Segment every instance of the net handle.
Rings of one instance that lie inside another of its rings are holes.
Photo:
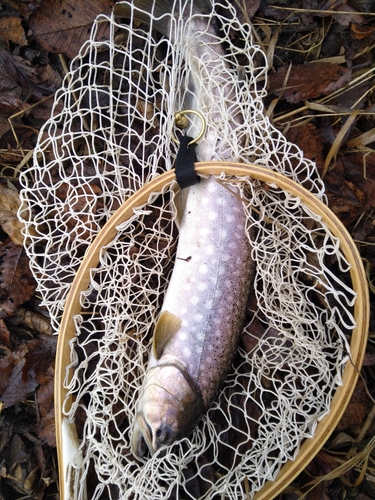
[[[353,330],[351,342],[351,359],[344,369],[342,386],[338,387],[332,400],[330,412],[318,424],[313,438],[305,440],[295,461],[289,461],[282,467],[275,481],[268,481],[262,489],[254,495],[254,500],[264,500],[273,498],[285,488],[307,465],[319,451],[339,421],[353,393],[362,363],[367,341],[369,322],[369,295],[366,277],[361,258],[356,246],[345,227],[327,206],[301,185],[281,174],[257,165],[231,162],[199,162],[194,164],[196,173],[204,176],[224,174],[243,177],[247,176],[254,179],[273,184],[300,199],[310,209],[321,218],[335,237],[340,238],[340,249],[351,266],[350,272],[353,290],[358,294],[354,308],[354,316],[357,327]],[[60,327],[57,346],[55,370],[55,422],[57,453],[59,465],[60,491],[60,498],[65,500],[65,487],[64,480],[68,465],[63,463],[63,438],[62,434],[63,424],[67,425],[62,409],[65,400],[65,408],[69,409],[72,403],[71,396],[67,397],[67,389],[63,386],[66,379],[66,368],[70,363],[70,352],[69,343],[76,335],[74,317],[81,312],[80,294],[88,288],[90,277],[90,270],[97,267],[102,247],[108,245],[116,235],[118,226],[134,215],[133,209],[146,203],[152,193],[160,192],[175,180],[175,172],[171,170],[162,174],[145,185],[130,197],[107,222],[88,249],[74,279],[67,297]],[[67,423],[74,435],[75,429],[74,423]]]

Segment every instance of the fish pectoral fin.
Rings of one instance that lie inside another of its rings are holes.
[[[166,310],[161,313],[161,314],[156,325],[153,338],[153,353],[156,359],[160,358],[165,348],[165,347],[178,330],[181,324],[182,320],[177,316],[170,312]]]

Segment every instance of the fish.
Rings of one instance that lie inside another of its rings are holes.
[[[136,408],[131,437],[132,453],[139,458],[144,457],[148,451],[151,455],[187,436],[209,408],[229,370],[243,329],[248,298],[254,270],[254,263],[251,257],[251,245],[245,230],[246,216],[236,188],[229,189],[211,175],[198,183],[182,190],[175,197],[176,217],[179,233],[174,266],[155,327],[146,371]],[[194,15],[185,30],[185,41],[188,48],[185,57],[191,76],[188,106],[203,113],[208,123],[214,125],[222,116],[216,101],[225,93],[230,102],[234,91],[223,74],[224,54],[216,33],[216,26],[198,15]],[[180,4],[166,0],[134,0],[134,7],[141,9],[133,14],[139,21],[148,22],[147,12],[152,12],[156,18],[153,27],[168,36],[171,16],[162,16],[172,12],[175,17],[183,15],[178,10]],[[232,159],[231,145],[211,126],[196,150],[198,161],[210,161],[216,157],[219,148],[221,160]],[[192,14],[211,12],[212,6],[208,0],[195,0],[190,6]],[[202,87],[201,71],[209,75],[213,85],[209,95]],[[124,17],[130,14],[127,4],[116,4],[115,13]],[[233,110],[227,112],[234,127],[240,118],[240,110]]]

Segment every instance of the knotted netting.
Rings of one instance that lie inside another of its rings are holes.
[[[150,457],[136,459],[130,450],[131,427],[146,368],[153,331],[173,266],[178,236],[174,205],[176,186],[167,186],[133,211],[135,215],[118,227],[115,239],[102,250],[98,267],[92,270],[89,287],[82,295],[82,313],[75,318],[77,336],[71,344],[71,366],[75,371],[67,389],[75,402],[65,413],[76,422],[80,438],[81,459],[70,465],[78,471],[74,497],[98,499],[250,498],[269,480],[274,480],[283,463],[295,458],[304,439],[312,436],[319,420],[326,416],[349,354],[348,338],[355,327],[353,312],[355,294],[352,289],[348,262],[340,250],[340,243],[321,220],[300,199],[274,185],[245,177],[232,178],[222,174],[216,181],[240,194],[248,221],[245,230],[251,242],[256,271],[240,345],[222,389],[193,432],[173,446]],[[44,305],[48,308],[55,331],[58,332],[66,296],[88,248],[114,211],[143,185],[173,167],[178,147],[170,137],[175,133],[174,114],[193,101],[199,79],[200,111],[207,121],[207,131],[197,152],[197,160],[207,160],[207,144],[211,160],[226,160],[261,165],[293,179],[324,200],[323,187],[313,163],[308,160],[272,126],[263,111],[267,71],[265,56],[252,39],[250,26],[240,22],[231,1],[214,2],[207,13],[196,13],[189,2],[177,0],[166,15],[171,36],[162,35],[154,28],[160,13],[150,14],[147,25],[137,21],[139,10],[127,2],[130,20],[103,14],[95,21],[90,39],[82,48],[54,101],[53,115],[41,131],[32,166],[21,176],[23,208],[19,213],[25,224],[27,251]],[[202,40],[217,56],[208,72],[204,55],[197,60],[190,50]],[[201,28],[187,38],[189,23],[198,18]],[[207,38],[207,27],[213,23],[218,30]],[[210,114],[209,103],[215,102],[214,118]],[[216,137],[226,137],[215,148]],[[189,132],[194,133],[198,124],[192,123]]]

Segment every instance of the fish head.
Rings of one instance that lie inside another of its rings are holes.
[[[193,386],[192,382],[182,368],[171,365],[155,367],[148,375],[144,384],[142,394],[138,403],[136,415],[133,427],[132,440],[132,452],[138,457],[144,456],[148,450],[152,455],[161,448],[170,445],[187,434],[203,412],[203,402],[199,391]]]

